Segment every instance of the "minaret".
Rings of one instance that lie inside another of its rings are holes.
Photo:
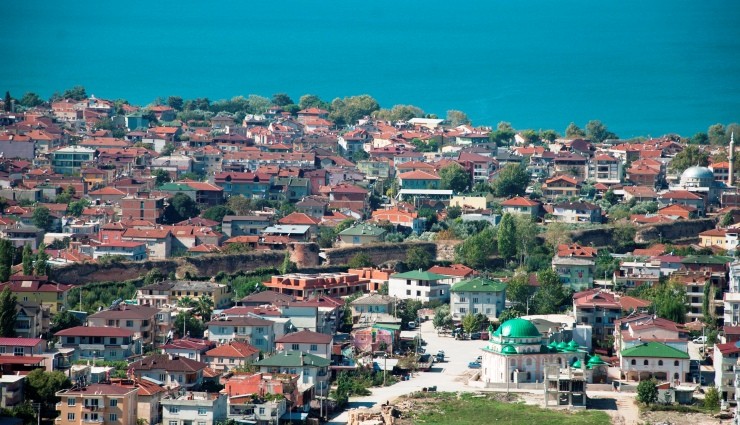
[[[729,169],[728,186],[732,186],[733,184],[734,172],[733,168],[734,150],[734,130],[731,134],[730,146],[729,161]]]

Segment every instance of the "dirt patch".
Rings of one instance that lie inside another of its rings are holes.
[[[640,417],[641,421],[647,424],[664,425],[705,425],[730,424],[733,422],[728,419],[721,421],[707,414],[658,411],[655,412],[651,411],[649,412],[643,412]]]

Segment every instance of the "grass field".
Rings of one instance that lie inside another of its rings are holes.
[[[412,408],[404,409],[404,419],[399,423],[404,424],[446,425],[496,424],[509,425],[609,425],[611,421],[609,415],[602,411],[581,411],[574,413],[561,410],[549,410],[521,403],[501,401],[501,395],[485,395],[442,393],[435,394],[418,394],[404,400]]]

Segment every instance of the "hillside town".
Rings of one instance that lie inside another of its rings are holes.
[[[641,423],[636,404],[681,408],[740,423],[740,262],[735,259],[740,239],[740,160],[735,153],[735,125],[713,125],[704,133],[622,140],[596,119],[581,128],[571,123],[566,131],[515,129],[504,121],[495,126],[473,126],[462,111],[452,111],[444,118],[422,115],[406,104],[383,110],[369,95],[326,101],[307,94],[296,103],[286,95],[214,101],[171,97],[143,106],[95,97],[77,86],[47,102],[29,95],[0,101],[0,389],[0,416],[55,424],[192,425],[312,423],[395,423],[383,408],[409,393],[511,391],[534,394],[544,408],[597,410],[592,400],[612,393],[623,402],[610,414],[616,423]],[[367,410],[351,404],[362,396]]]

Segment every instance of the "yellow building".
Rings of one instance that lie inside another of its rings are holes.
[[[94,423],[106,425],[136,425],[137,389],[105,384],[94,384],[85,386],[76,385],[69,389],[57,392],[56,396],[61,398],[55,409],[61,413],[55,420],[55,425],[68,425],[86,423]]]
[[[11,276],[10,281],[0,284],[0,291],[7,287],[10,288],[11,292],[16,296],[18,301],[30,301],[38,303],[49,308],[52,314],[59,312],[66,303],[68,293],[72,286],[49,281],[47,276],[30,276],[17,275]]]
[[[228,285],[214,283],[207,281],[166,281],[142,287],[137,292],[137,301],[141,305],[161,306],[165,304],[176,305],[180,299],[187,298],[196,300],[203,296],[211,298],[215,309],[227,307],[231,305],[232,294]]]

